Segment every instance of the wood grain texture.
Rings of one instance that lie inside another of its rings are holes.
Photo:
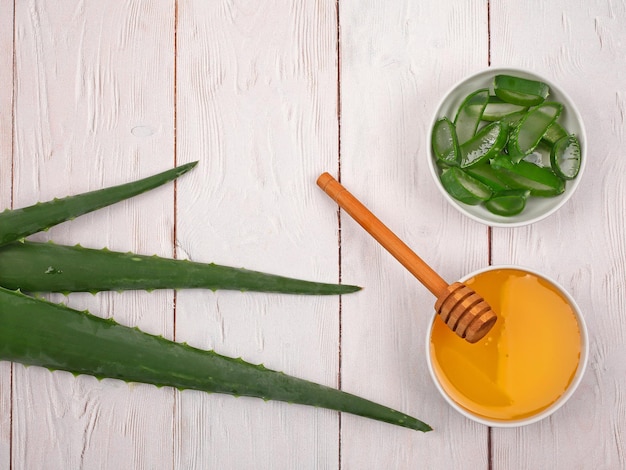
[[[142,2],[64,3],[62,8],[51,2],[16,2],[15,187],[15,207],[123,182],[170,168],[173,163],[173,112],[174,16],[171,1],[147,5]],[[142,385],[130,386],[122,382],[104,381],[31,367],[14,366],[12,468],[154,468],[172,460],[172,434],[173,392]],[[171,186],[59,226],[36,238],[51,238],[58,242],[171,255],[173,246],[173,190]],[[170,337],[173,333],[172,293],[162,292],[152,294],[142,293],[73,295],[65,301],[75,308],[89,308],[95,315],[116,317],[117,321]]]
[[[8,0],[0,0],[0,9],[3,13],[0,17],[0,210],[11,207],[12,193],[12,171],[13,155],[12,148],[13,144],[12,131],[13,109],[13,2]],[[9,468],[10,462],[11,430],[11,388],[12,366],[9,362],[0,362],[0,468]]]
[[[187,182],[178,186],[177,245],[179,256],[314,280],[336,282],[338,277],[336,211],[332,206],[321,204],[325,197],[314,183],[321,171],[337,169],[337,84],[335,3],[331,0],[308,2],[295,1],[235,2],[180,1],[178,12],[177,148],[180,163],[200,158],[200,163]],[[337,386],[338,358],[338,297],[314,298],[231,292],[184,292],[177,294],[176,340],[207,348],[331,386]],[[184,392],[177,396],[176,464],[180,468],[285,469],[296,468],[334,468],[338,461],[338,415],[334,412],[252,399]]]
[[[422,434],[348,415],[294,405],[95,379],[0,362],[0,469],[122,468],[325,469],[625,469],[625,434],[626,254],[624,164],[626,100],[626,6],[623,0],[506,2],[502,0],[392,2],[377,0],[271,0],[189,0],[69,2],[0,0],[0,202],[7,208],[127,181],[197,159],[199,166],[172,185],[65,224],[33,238],[226,264],[314,280],[360,284],[366,289],[343,299],[200,291],[54,296],[55,300],[156,333],[349,391],[405,411],[433,425],[434,432]],[[519,429],[489,429],[461,417],[444,402],[432,384],[425,363],[425,336],[436,299],[380,246],[321,192],[314,182],[324,170],[333,174],[449,283],[486,264],[520,264],[547,273],[569,290],[582,308],[592,337],[589,370],[572,400],[548,420]],[[528,228],[490,230],[461,216],[437,193],[427,166],[427,134],[437,102],[456,81],[489,65],[524,67],[557,81],[580,107],[588,132],[589,161],[577,193],[557,214]]]
[[[443,277],[450,282],[488,263],[487,229],[459,216],[435,190],[427,165],[426,134],[439,97],[462,76],[486,66],[488,41],[486,2],[413,2],[341,1],[340,6],[341,55],[341,182]],[[375,423],[357,421],[348,416],[342,418],[342,468],[485,468],[487,464],[487,429],[468,422],[446,407],[428,376],[425,358],[426,331],[434,312],[435,298],[353,221],[343,215],[341,222],[342,276],[366,287],[362,295],[344,298],[342,304],[342,386],[372,399],[382,401],[420,418],[432,425],[436,431],[425,435],[409,433]]]
[[[626,334],[625,311],[626,233],[623,222],[626,202],[623,179],[626,169],[622,150],[625,146],[624,123],[624,92],[626,41],[626,5],[622,2],[534,2],[522,5],[491,0],[492,64],[527,67],[560,84],[577,104],[585,122],[588,140],[587,170],[576,194],[556,215],[529,228],[518,230],[494,230],[493,255],[494,263],[518,263],[544,272],[559,281],[576,299],[588,324],[591,346],[588,372],[572,400],[548,420],[517,430],[493,431],[494,468],[519,469],[534,468],[583,469],[589,468],[608,469],[626,468],[624,449],[626,434],[625,392],[626,388],[626,364],[623,359]]]

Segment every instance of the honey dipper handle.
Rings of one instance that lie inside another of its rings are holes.
[[[323,173],[317,180],[317,185],[371,235],[393,256],[438,298],[445,292],[448,286],[447,282],[442,278],[403,242],[357,199],[328,173]]]

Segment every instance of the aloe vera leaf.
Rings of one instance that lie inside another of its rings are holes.
[[[345,294],[359,291],[360,287],[350,285],[321,283],[302,280],[238,268],[151,256],[143,256],[132,253],[123,253],[106,250],[87,249],[80,246],[65,246],[52,243],[39,243],[24,241],[11,243],[0,248],[0,286],[13,290],[19,289],[25,292],[84,292],[168,289],[199,288],[283,293],[292,294],[327,295]]]
[[[156,385],[259,398],[320,407],[353,414],[420,431],[429,431],[431,427],[419,420],[392,409],[354,395],[243,361],[167,340],[90,314],[0,288],[0,359],[102,378],[111,378]]]
[[[140,194],[155,188],[173,180],[195,167],[198,162],[192,162],[149,177],[128,183],[63,198],[40,203],[20,209],[6,210],[0,214],[0,246],[8,243],[13,242],[40,231],[46,230],[55,225]]]

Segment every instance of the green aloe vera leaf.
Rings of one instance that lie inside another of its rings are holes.
[[[528,111],[511,132],[507,147],[511,159],[515,164],[521,160],[535,149],[550,126],[557,120],[561,113],[563,108],[562,104],[554,102],[545,102]]]
[[[481,120],[483,113],[489,99],[489,89],[480,89],[473,92],[466,97],[459,107],[457,111],[453,122],[455,127],[458,143],[462,145],[474,136]]]
[[[500,153],[507,143],[509,126],[498,121],[489,124],[476,133],[473,137],[466,142],[460,147],[461,159],[460,167],[466,169],[477,165],[486,161]]]
[[[432,144],[433,150],[437,158],[438,163],[448,166],[458,166],[461,157],[460,150],[456,134],[455,126],[447,117],[437,120],[433,128],[432,135]]]
[[[500,179],[510,186],[511,189],[528,189],[533,196],[549,197],[556,196],[563,193],[565,189],[565,182],[551,171],[551,169],[538,166],[532,163],[523,160],[516,164],[512,163],[510,159],[503,155],[491,160],[491,167],[498,171]]]
[[[518,111],[506,115],[500,118],[499,121],[510,126],[510,128],[514,128],[524,117],[527,113],[527,111]]]
[[[573,135],[567,135],[558,140],[553,146],[550,153],[550,160],[552,169],[556,175],[565,180],[570,180],[575,178],[580,170],[581,162],[581,150],[580,143],[577,137]]]
[[[546,142],[548,146],[553,146],[558,140],[568,135],[568,133],[558,122],[554,122],[546,131],[542,138],[542,140]]]
[[[482,115],[482,120],[491,122],[500,120],[515,113],[522,113],[527,111],[528,107],[514,104],[506,102],[496,96],[489,96],[488,102]]]
[[[83,312],[0,288],[0,360],[4,360],[104,378],[111,378],[164,386],[282,401],[325,408],[353,414],[420,431],[430,431],[431,427],[417,419],[363,398],[249,363],[171,341]]]
[[[495,214],[505,216],[512,216],[520,213],[525,209],[526,202],[530,194],[530,190],[512,189],[514,190],[506,190],[498,192],[490,199],[484,203],[486,209]]]
[[[509,186],[500,179],[499,172],[492,167],[489,163],[484,163],[465,170],[468,174],[490,188],[494,193],[503,190],[509,189]],[[1,255],[0,257],[0,264],[1,262]]]
[[[507,102],[516,104],[522,106],[534,106],[543,103],[550,93],[549,86],[541,81],[503,74],[494,76],[494,92],[498,97]]]
[[[149,177],[132,182],[63,198],[40,203],[20,209],[6,210],[0,214],[0,246],[23,238],[40,231],[46,230],[55,225],[140,194],[155,188],[173,180],[195,167],[198,162],[192,162]]]
[[[487,200],[492,196],[493,192],[490,187],[470,175],[465,171],[456,167],[451,167],[443,172],[440,179],[443,187],[450,196],[468,205],[477,205],[482,202]]]
[[[80,246],[66,246],[49,243],[39,243],[24,241],[11,243],[0,248],[0,286],[14,290],[19,289],[25,292],[84,292],[194,288],[219,289],[297,294],[324,295],[346,294],[358,291],[360,287],[350,285],[318,283],[238,268],[151,256],[144,256],[131,253],[122,253],[106,250],[87,249]]]

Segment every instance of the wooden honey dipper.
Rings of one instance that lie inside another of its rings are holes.
[[[472,289],[459,282],[449,284],[442,278],[334,178],[329,173],[324,173],[317,179],[317,185],[371,235],[427,288],[436,296],[435,310],[443,320],[455,333],[469,342],[474,343],[483,338],[496,322],[497,317],[487,302]]]

